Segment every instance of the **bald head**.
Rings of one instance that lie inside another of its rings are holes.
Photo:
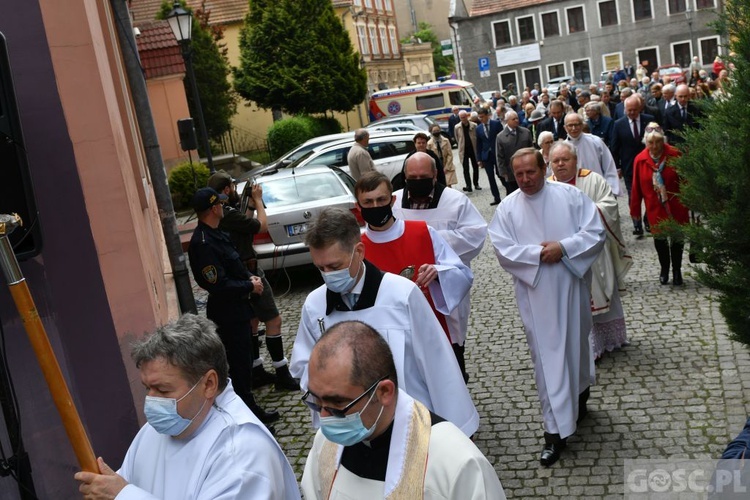
[[[639,117],[641,110],[642,106],[642,102],[638,95],[632,95],[626,99],[624,104],[625,112],[626,116],[631,120],[635,120]]]
[[[429,154],[422,152],[416,152],[407,159],[404,168],[404,172],[406,179],[432,178],[437,176],[437,168],[434,160]]]
[[[345,360],[350,366],[349,383],[366,389],[375,381],[385,376],[397,385],[397,376],[392,353],[388,344],[380,334],[370,326],[360,321],[345,321],[334,325],[325,332],[314,346],[310,358],[310,364],[315,364],[317,372],[325,372],[330,362]]]

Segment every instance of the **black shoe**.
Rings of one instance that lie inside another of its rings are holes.
[[[288,368],[287,364],[276,369],[275,391],[300,391],[300,387],[298,383],[291,375]]]
[[[635,227],[632,233],[632,234],[638,236],[643,236],[644,234],[643,228],[641,227],[637,227],[636,229]]]
[[[473,191],[472,188],[468,187],[464,187],[463,190],[465,192],[471,192]]]
[[[482,189],[479,185],[475,185],[474,188],[476,190],[482,190]]]
[[[540,456],[540,461],[541,465],[548,467],[552,465],[559,460],[562,451],[565,447],[565,444],[555,443],[551,443],[545,445],[543,450]]]
[[[660,279],[659,277],[660,283],[662,285],[667,285],[669,281],[669,279],[668,275],[660,275]]]
[[[681,272],[681,270],[675,270],[673,273],[673,286],[683,286],[683,280]]]
[[[268,372],[264,369],[263,365],[259,365],[252,369],[252,388],[256,389],[270,384],[276,382],[276,378],[273,374]]]
[[[651,233],[651,229],[650,224],[646,221],[644,219],[644,228],[645,232],[650,233]]]
[[[491,205],[489,206],[494,206],[498,205],[501,201],[502,200],[497,199],[495,200],[489,204]]]
[[[258,404],[250,406],[250,410],[254,413],[259,420],[265,424],[268,424],[277,421],[280,417],[280,413],[276,410],[269,410],[271,411],[263,410]]]

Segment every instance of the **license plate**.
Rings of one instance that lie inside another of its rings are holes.
[[[299,236],[303,234],[307,231],[308,227],[308,223],[301,223],[297,224],[294,224],[286,226],[289,237]]]

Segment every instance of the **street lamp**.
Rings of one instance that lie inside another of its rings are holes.
[[[215,172],[214,166],[199,94],[192,62],[192,58],[193,52],[191,48],[191,42],[193,15],[189,12],[181,7],[180,2],[174,2],[173,9],[166,17],[172,31],[181,48],[192,93],[195,107],[195,111],[200,133],[204,148],[209,169],[211,173]]]
[[[690,61],[692,64],[693,44],[693,32],[692,27],[693,21],[692,16],[693,18],[693,12],[690,6],[688,6],[685,12],[685,16],[689,26],[690,41],[689,39],[690,46],[690,50],[691,56]]]

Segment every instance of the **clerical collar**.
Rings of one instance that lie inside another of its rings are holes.
[[[420,205],[418,206],[414,206],[408,194],[408,190],[404,189],[403,192],[401,207],[404,209],[432,209],[437,208],[442,194],[446,188],[445,186],[437,182],[434,186],[429,203],[425,206]]]
[[[365,269],[364,276],[354,288],[353,291],[360,290],[360,296],[353,308],[351,309],[344,303],[341,293],[332,292],[329,288],[326,291],[326,315],[330,315],[334,310],[348,312],[366,309],[374,306],[378,291],[383,278],[383,272],[371,263],[365,259],[364,261]]]

